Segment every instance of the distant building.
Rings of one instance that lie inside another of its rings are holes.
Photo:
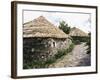
[[[70,32],[69,34],[72,38],[75,43],[86,42],[88,42],[86,41],[90,38],[89,37],[88,33],[86,33],[80,29],[75,27],[73,27]]]
[[[78,28],[74,27],[73,27],[70,32],[69,35],[72,36],[76,36],[87,37],[88,35],[88,33],[86,33]]]
[[[28,22],[23,24],[23,49],[24,59],[27,59],[27,56],[31,56],[29,57],[32,58],[35,60],[44,60],[44,61],[48,59],[49,58],[53,57],[55,53],[56,55],[57,51],[57,50],[61,49],[68,48],[71,43],[72,43],[67,34],[66,34],[61,30],[55,26],[42,16],[41,16],[37,18],[32,21]]]

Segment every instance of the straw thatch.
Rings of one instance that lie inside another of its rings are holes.
[[[82,36],[80,37],[84,36],[82,37],[87,36],[88,36],[88,33],[86,33],[78,28],[74,27],[75,28],[72,28],[69,34],[71,36]]]
[[[41,16],[37,18],[32,21],[28,22],[23,24],[23,37],[46,37],[59,38],[66,38],[69,36],[67,35],[63,32],[63,31],[56,27],[46,19],[42,16]]]

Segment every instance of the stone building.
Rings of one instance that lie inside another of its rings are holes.
[[[88,37],[88,33],[86,33],[80,29],[75,27],[73,27],[70,32],[69,35],[72,36],[78,36],[81,37],[79,36],[84,37]]]
[[[71,40],[70,40],[68,35],[66,34],[61,30],[48,21],[45,17],[41,16],[29,22],[23,24],[23,53],[26,60],[27,58],[25,57],[29,56],[35,60],[44,60],[44,61],[48,59],[48,58],[52,58],[57,52],[57,50],[61,49],[68,48],[71,43],[72,43]]]
[[[74,27],[73,27],[70,32],[69,34],[74,42],[77,43],[83,42],[87,42],[90,37],[89,37],[88,33],[85,32],[78,28]]]

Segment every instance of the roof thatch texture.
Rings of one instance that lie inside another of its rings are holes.
[[[69,34],[71,36],[82,36],[80,37],[84,36],[88,36],[88,33],[86,33],[78,28],[74,27],[75,28],[72,28]]]
[[[42,16],[41,16],[37,18],[32,21],[28,22],[23,24],[23,37],[46,37],[59,38],[66,38],[69,36],[67,35],[61,30],[55,26]]]

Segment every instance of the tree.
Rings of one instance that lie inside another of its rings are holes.
[[[65,21],[61,21],[59,25],[59,28],[64,32],[67,34],[69,34],[71,28],[70,27]]]

